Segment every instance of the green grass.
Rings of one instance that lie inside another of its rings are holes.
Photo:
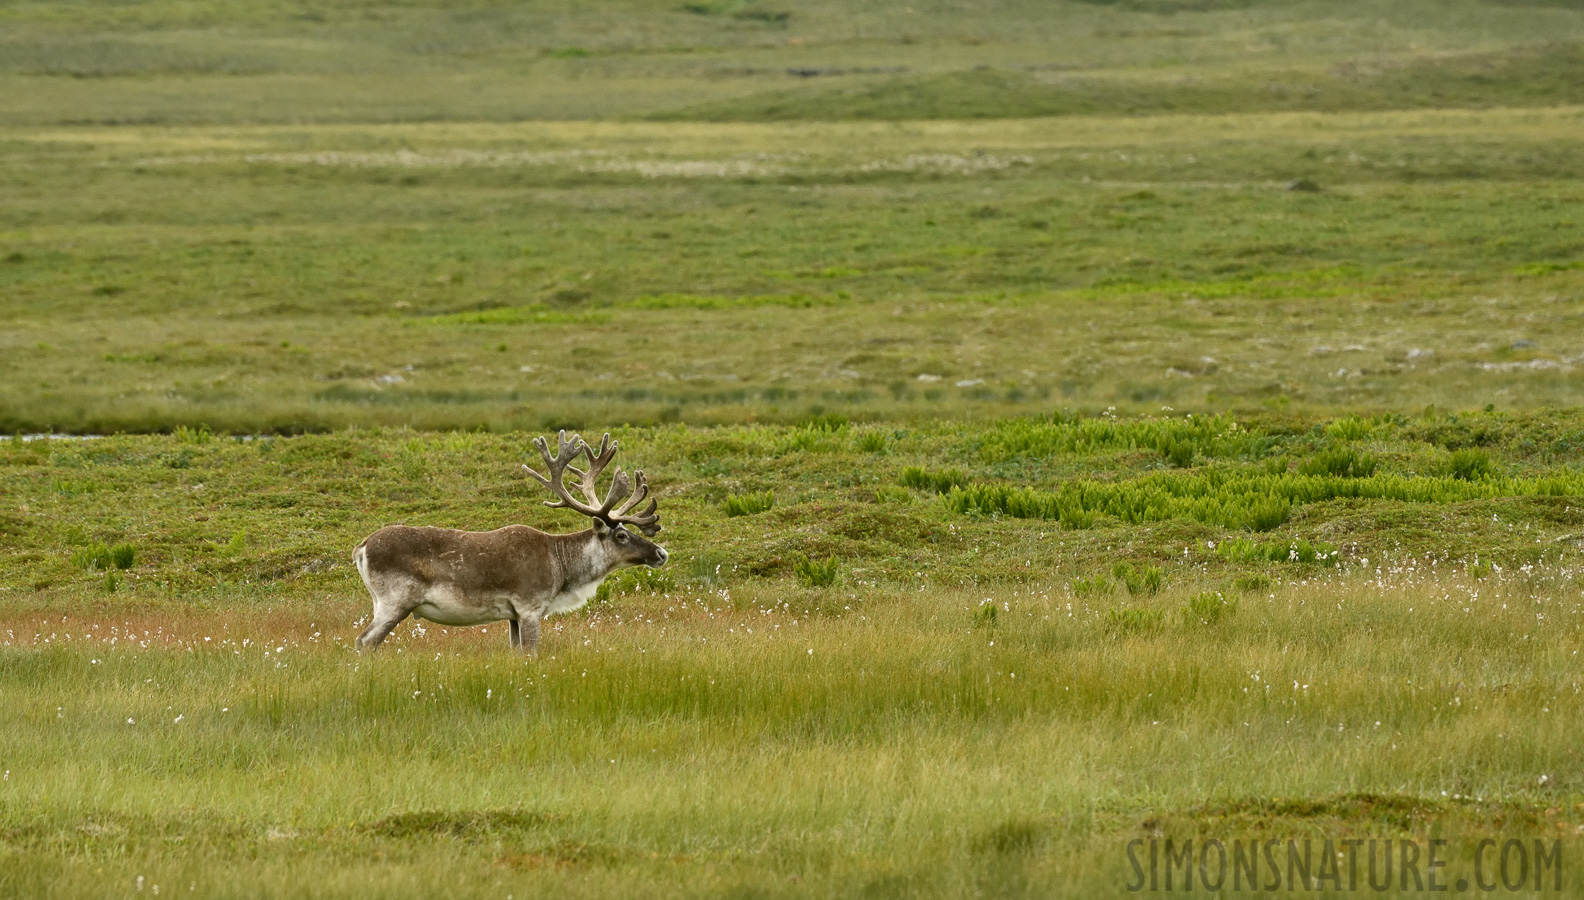
[[[722,507],[728,517],[755,515],[772,509],[775,504],[774,491],[766,491],[762,493],[729,494],[723,502]]]
[[[57,437],[0,442],[0,895],[37,897],[1127,896],[1130,840],[1446,838],[1453,884],[1481,839],[1562,840],[1562,895],[1580,893],[1579,695],[1584,237],[1580,222],[1583,11],[1576,2],[1447,0],[800,3],[742,0],[511,4],[27,2],[0,6],[0,427]],[[669,566],[618,573],[582,611],[550,620],[537,659],[508,655],[506,629],[403,625],[378,657],[349,649],[369,606],[349,550],[381,525],[580,527],[521,473],[532,435],[562,427],[613,433],[659,494]]]
[[[0,430],[100,432],[189,429],[295,433],[356,425],[543,430],[568,424],[783,421],[832,412],[857,421],[989,418],[1054,409],[1378,412],[1576,404],[1578,269],[1525,269],[1579,258],[1575,204],[1577,111],[1557,110],[1281,118],[993,122],[956,126],[615,124],[342,126],[320,128],[14,130],[0,145],[8,202],[1,211]],[[1285,181],[1309,173],[1329,188],[1319,195],[1282,190]]]
[[[178,435],[0,442],[0,487],[17,501],[0,516],[0,699],[15,723],[0,738],[0,881],[11,894],[68,896],[154,884],[235,897],[290,893],[494,896],[552,887],[580,895],[762,891],[956,896],[977,883],[1003,894],[1043,895],[1052,883],[1121,896],[1132,876],[1122,849],[1145,822],[1171,836],[1451,835],[1461,861],[1486,834],[1572,835],[1576,797],[1574,657],[1579,642],[1576,497],[1480,495],[1447,503],[1360,497],[1307,504],[1261,544],[1199,522],[1098,520],[1085,531],[1052,530],[1043,521],[961,515],[934,489],[877,496],[875,485],[953,467],[974,486],[1010,477],[1045,490],[1077,468],[1121,486],[1256,461],[1216,458],[1178,475],[1148,444],[987,454],[986,434],[1023,433],[1045,419],[891,427],[883,457],[862,447],[865,430],[830,419],[798,425],[619,429],[625,457],[658,488],[673,566],[614,577],[584,613],[552,619],[537,662],[507,656],[505,629],[404,625],[384,655],[360,658],[349,648],[368,603],[346,556],[361,537],[391,520],[486,529],[517,520],[558,531],[577,525],[518,474],[527,436],[387,430],[242,440],[190,431]],[[1387,476],[1441,464],[1448,447],[1472,440],[1511,479],[1563,478],[1584,428],[1575,412],[1379,419],[1365,442]],[[1326,452],[1347,420],[1224,419],[1217,433],[1256,435],[1252,450],[1301,463]],[[72,548],[134,547],[127,569],[82,569]],[[778,503],[757,515],[730,516],[727,497],[773,490]],[[1147,432],[1162,422],[1101,419],[1094,425]],[[1434,478],[1476,493],[1507,482]],[[1283,811],[1240,813],[1257,799]]]

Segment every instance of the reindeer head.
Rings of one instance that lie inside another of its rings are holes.
[[[556,499],[544,502],[548,507],[573,509],[592,518],[594,534],[621,565],[663,566],[667,557],[666,551],[650,540],[659,530],[656,500],[650,496],[648,506],[637,512],[632,512],[649,494],[644,474],[637,470],[631,478],[617,466],[604,501],[599,500],[596,481],[617,451],[617,443],[606,433],[597,452],[576,434],[569,438],[563,430],[558,433],[558,451],[552,458],[545,439],[537,436],[534,440],[549,472],[548,478],[524,464],[526,471],[552,492]],[[575,499],[563,482],[564,473],[569,470],[577,477],[577,485],[587,501]],[[585,471],[570,464],[580,456],[587,456],[588,467]]]

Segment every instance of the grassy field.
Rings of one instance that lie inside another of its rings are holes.
[[[1137,876],[1127,853],[1152,841],[1308,840],[1326,863],[1350,840],[1448,841],[1443,882],[1479,891],[1479,840],[1522,840],[1531,870],[1506,896],[1579,894],[1584,808],[1579,667],[1584,586],[1584,338],[1582,7],[1578,3],[1139,0],[1108,2],[327,4],[0,3],[0,435],[0,521],[0,896],[912,896],[1127,896]],[[552,619],[537,660],[508,655],[506,629],[404,624],[379,656],[350,650],[369,603],[348,559],[359,539],[386,523],[575,529],[518,470],[532,435],[561,427],[613,433],[658,489],[671,566],[614,577],[585,611]],[[1408,880],[1374,893],[1420,896]]]
[[[1539,836],[1578,852],[1580,534],[1579,416],[1485,414],[1404,419],[1029,419],[903,427],[842,424],[629,430],[618,436],[662,491],[670,568],[617,577],[586,612],[556,620],[535,663],[508,656],[505,629],[403,625],[385,655],[359,658],[349,645],[368,609],[346,549],[387,521],[489,528],[512,521],[567,528],[514,469],[525,448],[521,436],[374,430],[244,441],[187,431],[171,436],[7,442],[0,471],[15,510],[2,521],[6,578],[0,585],[0,691],[13,725],[0,739],[4,890],[20,896],[120,895],[145,882],[215,896],[566,893],[1042,895],[1060,883],[1093,895],[1126,894],[1128,840],[1446,838],[1465,877],[1477,839]],[[966,499],[996,489],[1092,492],[1087,518],[983,514]],[[1257,497],[1295,495],[1286,513],[1248,528],[1221,522],[1250,478],[1276,480]]]

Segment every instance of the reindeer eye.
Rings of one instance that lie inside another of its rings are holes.
[[[627,540],[627,534],[623,531],[616,531],[616,541],[625,543]]]

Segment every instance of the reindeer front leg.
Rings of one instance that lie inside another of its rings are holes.
[[[513,633],[516,648],[523,653],[529,655],[537,655],[537,646],[539,639],[541,618],[537,615],[529,615],[513,623]]]

